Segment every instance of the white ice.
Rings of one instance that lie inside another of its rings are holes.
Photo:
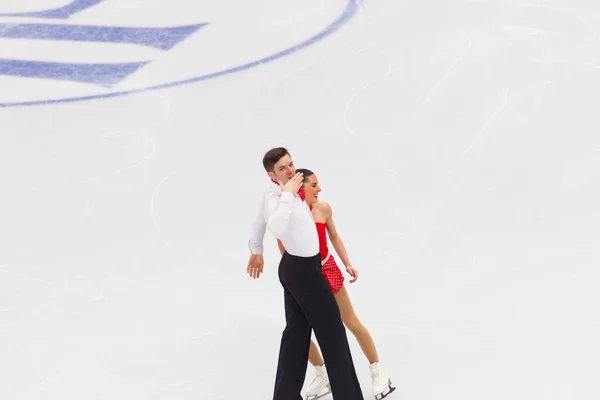
[[[398,387],[389,400],[594,400],[599,399],[600,335],[600,5],[591,1],[367,1],[349,23],[319,43],[256,68],[187,85],[98,100],[0,109],[0,400],[260,400],[272,398],[279,342],[284,325],[282,289],[277,278],[278,251],[273,237],[267,234],[265,275],[254,281],[245,273],[251,222],[268,179],[261,165],[262,154],[272,146],[288,146],[297,166],[315,170],[360,280],[347,286],[357,314],[372,335],[383,363]],[[349,339],[365,399],[372,399],[367,361],[351,333]],[[277,14],[260,13],[274,40],[300,28],[291,19],[281,24],[282,2]],[[323,14],[296,1],[287,3],[286,15],[323,19]],[[212,7],[209,2],[177,2],[191,14]],[[60,87],[58,83],[27,81],[31,91],[39,85],[44,94]]]

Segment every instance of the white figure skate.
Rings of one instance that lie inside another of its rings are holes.
[[[316,400],[332,392],[331,390],[327,373],[325,366],[315,366],[315,372],[312,379],[311,383],[306,391],[304,395],[304,400]]]
[[[372,379],[372,386],[373,394],[376,400],[380,400],[386,397],[396,389],[392,384],[391,379],[387,373],[380,367],[379,363],[375,362],[376,363],[370,364],[370,371]]]

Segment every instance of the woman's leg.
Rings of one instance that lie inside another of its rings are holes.
[[[338,304],[344,325],[354,334],[362,350],[369,362],[369,366],[372,380],[372,394],[378,399],[385,397],[395,390],[388,373],[380,366],[377,352],[373,341],[369,332],[362,324],[357,317],[354,311],[348,293],[343,285],[334,296]]]
[[[370,334],[357,317],[354,310],[345,286],[342,286],[334,295],[339,307],[343,323],[352,333],[356,338],[362,350],[370,364],[380,361],[379,360],[376,347]],[[311,351],[312,349],[312,342],[311,344]]]
[[[310,343],[309,352],[309,362],[314,366],[320,366],[324,365],[324,361],[319,351],[319,350],[313,340],[311,339]]]
[[[373,394],[377,399],[387,395],[396,389],[391,386],[390,379],[386,372],[380,369],[378,355],[373,341],[368,331],[357,318],[345,287],[346,286],[342,286],[334,295],[339,308],[342,320],[347,329],[351,331],[356,338],[362,350],[369,362],[373,384]],[[304,394],[310,398],[322,393],[328,381],[325,371],[320,369],[324,364],[323,360],[315,343],[311,339],[309,350],[309,361],[314,366],[316,374],[308,389]]]

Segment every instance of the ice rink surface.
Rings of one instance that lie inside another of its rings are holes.
[[[4,400],[264,400],[272,397],[279,342],[284,325],[282,290],[277,277],[278,252],[274,238],[267,233],[265,275],[254,281],[245,272],[251,223],[268,180],[260,162],[267,148],[288,146],[298,167],[315,170],[360,280],[347,286],[358,316],[372,334],[382,362],[398,387],[389,400],[596,400],[600,395],[597,382],[600,371],[600,4],[592,1],[435,0],[401,1],[308,0],[304,1],[79,0],[7,1],[0,4],[0,398]],[[349,340],[366,400],[372,398],[367,361],[350,333]]]

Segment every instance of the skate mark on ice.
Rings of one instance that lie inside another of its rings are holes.
[[[101,175],[84,179],[77,182],[79,184],[87,183],[100,180],[105,179],[109,177],[119,175],[130,170],[134,169],[139,167],[149,160],[156,152],[156,145],[154,140],[142,134],[129,133],[129,134],[118,133],[114,135],[101,135],[102,137],[109,138],[129,136],[140,136],[150,144],[151,148],[150,152],[144,156],[140,162],[133,164],[127,166],[119,169],[114,170],[108,173]],[[127,148],[128,146],[124,147]]]
[[[582,67],[580,66],[588,67],[594,69],[600,69],[600,63],[589,62],[581,61],[575,61],[567,59],[556,59],[544,60],[538,57],[533,57],[529,61],[536,63],[548,65],[559,64],[574,64],[577,68],[577,66]]]
[[[581,16],[572,12],[566,10],[558,9],[557,7],[550,4],[526,4],[519,9],[536,8],[547,9],[557,13],[558,14],[569,16],[577,20],[585,26],[591,32],[594,37],[598,36],[596,31],[592,25],[585,19]]]
[[[349,127],[348,120],[348,115],[350,107],[356,97],[361,93],[367,88],[369,87],[371,83],[367,83],[367,84],[360,88],[359,90],[352,94],[346,104],[344,113],[343,118],[344,126],[348,132],[349,132],[354,136],[360,140],[362,141],[362,138],[359,137],[353,129]]]
[[[360,88],[354,93],[350,97],[345,106],[343,117],[344,126],[348,132],[349,132],[358,139],[362,141],[363,143],[368,144],[349,126],[348,121],[348,116],[350,108],[355,99],[370,86],[375,83],[381,79],[374,79],[374,80],[366,84]],[[391,76],[393,69],[391,66],[389,66],[385,75],[384,80],[388,79]]]
[[[156,216],[155,209],[155,197],[158,190],[164,183],[169,177],[168,176],[163,178],[163,179],[154,189],[151,196],[151,212],[154,225],[156,230],[160,237],[160,231]]]
[[[141,166],[154,156],[156,149],[156,142],[147,135],[151,132],[154,132],[157,128],[163,125],[170,117],[172,113],[172,105],[163,95],[158,95],[164,105],[166,110],[165,114],[156,124],[140,133],[126,132],[118,132],[99,135],[102,137],[107,138],[118,138],[131,136],[134,137],[139,137],[150,143],[151,149],[149,153],[145,155],[141,161],[139,162],[111,172],[98,176],[81,180],[76,183],[81,184],[104,179],[111,176],[115,176],[130,170],[137,168]],[[126,148],[130,146],[125,146]]]
[[[487,127],[502,111],[505,107],[507,103],[507,90],[506,88],[502,90],[503,96],[503,102],[501,106],[494,112],[482,126],[476,136],[467,148],[464,150],[463,155],[464,157],[469,152],[481,137]]]
[[[348,120],[348,116],[350,108],[355,99],[362,93],[370,86],[375,83],[379,81],[379,79],[376,79],[368,83],[363,86],[350,96],[350,97],[346,104],[343,116],[343,121],[345,129],[349,132],[360,141],[368,148],[370,144],[355,132],[349,125]],[[389,66],[385,75],[384,80],[388,79],[391,75],[393,71],[393,67]],[[395,176],[398,172],[393,168],[388,168],[388,172],[390,172],[391,176]],[[380,133],[381,135],[386,136],[390,136],[389,133]],[[371,131],[371,136],[373,133]]]
[[[42,283],[46,285],[52,285],[53,283],[49,281],[47,281],[37,277],[32,277],[32,280]]]
[[[441,78],[437,81],[433,87],[426,95],[424,100],[421,105],[421,107],[426,105],[431,99],[432,95],[440,89],[444,84],[451,72],[458,64],[462,62],[465,56],[471,51],[472,45],[472,40],[470,34],[467,38],[469,43],[467,50],[454,59],[450,64],[443,74]]]
[[[205,332],[201,334],[191,337],[192,340],[195,340],[202,339],[206,337],[214,335],[214,332],[210,331],[209,332]]]
[[[108,297],[104,295],[104,291],[102,290],[100,293],[100,294],[92,296],[91,299],[94,302],[100,301],[108,299]]]
[[[365,27],[364,20],[365,22],[364,11],[363,0],[356,0],[355,3],[357,6],[357,25],[359,26],[358,30],[361,32],[357,35],[362,38],[368,36],[365,32]],[[378,43],[375,41],[369,44],[369,45],[361,47],[355,50],[358,53],[360,53],[370,49]]]

